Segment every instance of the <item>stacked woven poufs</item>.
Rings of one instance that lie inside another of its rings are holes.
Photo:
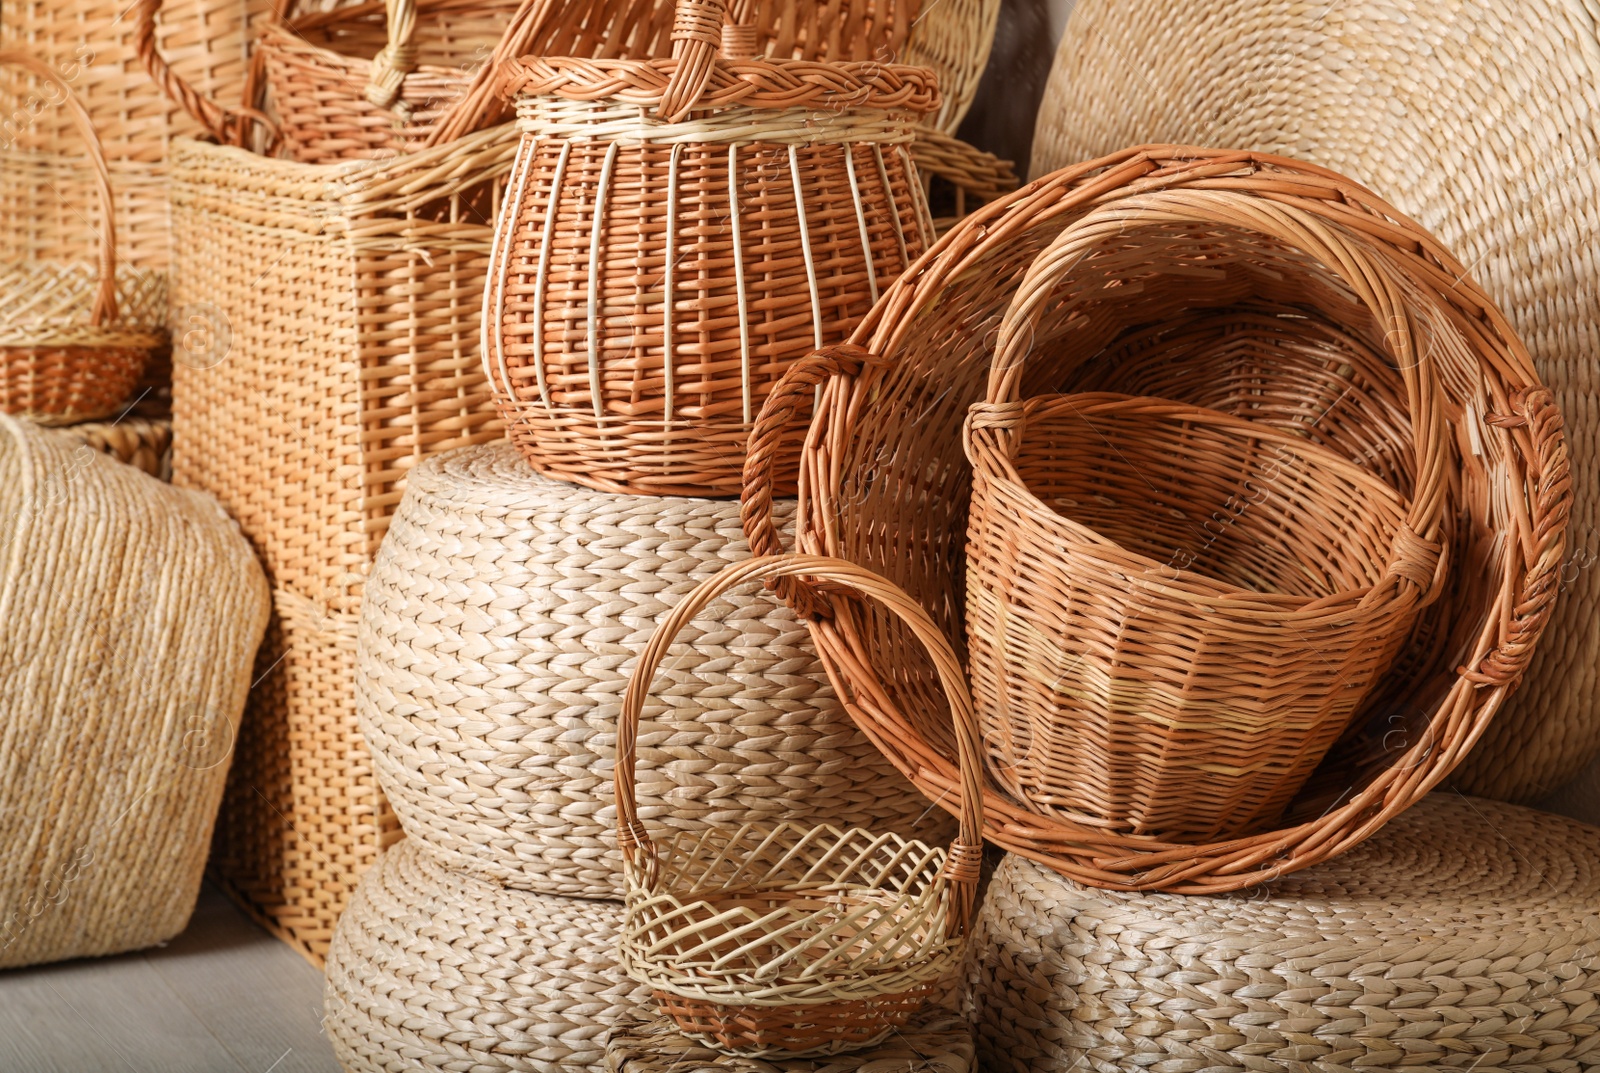
[[[623,893],[611,783],[616,721],[629,672],[658,619],[701,580],[748,556],[736,501],[603,493],[538,476],[507,442],[451,452],[417,467],[366,586],[358,655],[359,710],[379,779],[408,836],[369,874],[336,933],[328,964],[328,1030],[348,1071],[442,1069],[562,1071],[601,1068],[605,1030],[619,1013],[648,998],[617,967],[614,947]],[[654,828],[690,829],[787,819],[946,838],[951,824],[880,756],[837,703],[798,619],[772,595],[753,587],[711,607],[663,665],[640,737],[638,780],[641,817]]]
[[[1086,888],[1013,854],[1005,858],[986,892],[969,973],[981,1060],[992,1073],[1242,1070],[1459,1069],[1552,1073],[1600,1067],[1600,830],[1543,812],[1437,792],[1344,856],[1248,892],[1219,896],[1122,893]]]

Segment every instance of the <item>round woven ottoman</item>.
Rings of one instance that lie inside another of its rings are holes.
[[[649,1016],[648,1011],[622,1015],[608,1033],[607,1056],[609,1073],[971,1073],[974,1067],[971,1027],[962,1019],[945,1010],[928,1010],[882,1044],[860,1052],[819,1058],[759,1059],[729,1056],[682,1036],[671,1018]]]
[[[325,1028],[347,1073],[438,1071],[569,1073],[604,1068],[606,1030],[621,1012],[648,1000],[648,992],[628,979],[615,962],[614,946],[624,907],[619,903],[514,891],[443,868],[413,841],[405,839],[386,852],[365,877],[337,927],[326,965]]]
[[[1217,1070],[1459,1070],[1551,1073],[1600,1068],[1600,829],[1515,806],[1441,793],[1432,795],[1343,856],[1257,889],[1227,896],[1139,895],[1087,889],[1013,854],[1003,859],[984,900],[969,969],[981,1060],[988,1071],[1144,1070],[1177,1073]]]
[[[412,841],[447,864],[511,887],[567,896],[622,897],[621,864],[614,837],[612,766],[616,722],[629,673],[659,619],[702,579],[749,556],[736,501],[608,494],[541,477],[505,442],[440,455],[416,467],[366,584],[359,641],[359,712],[382,787]],[[833,694],[804,627],[774,595],[754,586],[708,608],[664,662],[641,728],[638,773],[641,817],[654,828],[770,822],[831,823],[943,840],[953,821],[922,798],[858,731]]]

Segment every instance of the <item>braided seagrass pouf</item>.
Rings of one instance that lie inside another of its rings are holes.
[[[649,1000],[648,990],[628,979],[616,961],[615,945],[624,910],[620,903],[516,891],[445,868],[408,838],[387,850],[364,878],[337,926],[326,964],[325,1030],[346,1073],[411,1073],[440,1070],[480,1073],[579,1073],[603,1068],[605,1031],[620,1014]]]
[[[1174,1073],[1237,1069],[1303,1071],[1471,1069],[1479,1073],[1553,1073],[1600,1068],[1600,830],[1534,810],[1437,792],[1342,856],[1258,889],[1222,896],[1117,893],[1083,887],[1013,854],[1002,860],[984,901],[968,971],[982,1061],[991,1073],[1146,1069]]]
[[[380,783],[414,846],[450,866],[516,889],[596,898],[621,898],[621,859],[616,847],[612,781],[614,733],[629,672],[660,618],[705,578],[749,556],[736,501],[605,493],[538,476],[508,442],[453,451],[416,466],[365,587],[359,643],[358,708]],[[638,771],[641,817],[652,826],[694,830],[762,821],[857,826],[939,840],[949,835],[951,820],[922,797],[859,732],[832,693],[805,628],[776,596],[753,586],[709,607],[663,664],[641,734]]]

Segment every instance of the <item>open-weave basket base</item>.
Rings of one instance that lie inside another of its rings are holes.
[[[515,888],[586,897],[623,897],[611,771],[620,703],[636,658],[661,617],[706,578],[750,557],[736,501],[620,495],[573,486],[535,474],[512,446],[503,442],[450,452],[416,466],[364,592],[358,671],[358,709],[380,783],[411,840],[448,865]],[[942,842],[953,828],[949,816],[927,802],[859,732],[833,693],[803,624],[776,596],[752,585],[714,603],[682,640],[660,673],[659,700],[646,710],[637,781],[642,814],[654,830],[700,832],[758,821],[855,826]]]
[[[1511,320],[1565,417],[1575,496],[1561,595],[1528,675],[1452,778],[1467,792],[1526,803],[1555,790],[1600,751],[1600,568],[1600,367],[1595,360],[1600,318],[1600,54],[1596,46],[1596,8],[1583,0],[1483,0],[1467,4],[1418,4],[1402,0],[1361,0],[1329,6],[1282,0],[1256,2],[1080,0],[1066,26],[1038,120],[1032,167],[1033,175],[1146,141],[1220,145],[1282,154],[1347,173],[1414,218],[1455,252]]]
[[[973,1042],[969,1025],[943,1010],[929,1010],[873,1048],[844,1055],[814,1058],[756,1059],[731,1056],[683,1036],[670,1018],[647,1019],[635,1013],[620,1017],[607,1036],[608,1073],[869,1073],[973,1073]]]
[[[649,990],[628,979],[616,961],[615,946],[624,908],[620,903],[513,891],[442,868],[407,839],[388,850],[367,877],[342,919],[327,963],[326,1030],[346,1073],[414,1073],[418,1070],[487,1073],[598,1073],[605,1068],[604,1031],[625,1012],[648,1003]]]
[[[1600,829],[1529,810],[1443,792],[1432,795],[1346,855],[1248,892],[1222,896],[1123,894],[1085,888],[1012,854],[1003,860],[985,896],[968,975],[982,1061],[992,1073],[1119,1073],[1132,1068],[1198,1073],[1204,1071],[1492,1070],[1496,1073],[1574,1073],[1600,1066]]]

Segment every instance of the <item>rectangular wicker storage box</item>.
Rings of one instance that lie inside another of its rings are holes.
[[[279,935],[320,962],[346,899],[395,826],[376,785],[355,718],[352,670],[354,623],[365,575],[400,497],[406,470],[428,455],[501,435],[480,371],[479,314],[493,212],[517,141],[506,127],[433,150],[377,163],[318,166],[269,159],[231,148],[180,139],[172,153],[173,255],[170,290],[175,322],[197,337],[179,350],[174,379],[174,483],[211,491],[238,521],[264,561],[275,591],[275,610],[218,828],[215,870],[232,893]]]

